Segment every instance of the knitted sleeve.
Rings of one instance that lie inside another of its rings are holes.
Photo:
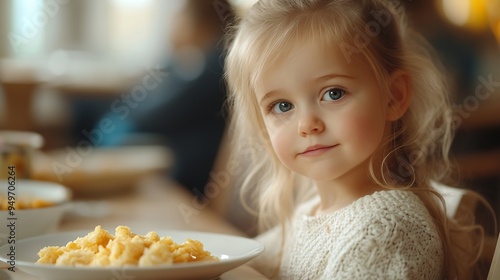
[[[426,220],[415,221],[408,217],[401,217],[397,215],[391,215],[383,218],[376,219],[361,232],[352,238],[342,252],[335,252],[331,262],[327,266],[323,279],[423,279],[440,279],[442,271],[442,251],[440,238],[435,232],[433,224]]]

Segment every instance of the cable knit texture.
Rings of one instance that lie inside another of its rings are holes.
[[[411,192],[395,190],[377,192],[359,199],[348,206],[333,213],[316,216],[309,215],[319,204],[318,198],[299,208],[292,222],[292,229],[288,232],[279,273],[278,278],[289,280],[300,279],[442,279],[443,258],[442,245],[436,228],[427,210],[419,198]],[[277,264],[281,234],[280,229],[276,228],[257,238],[266,245],[266,252],[258,259],[254,261],[254,266],[269,277],[274,273],[272,266]]]

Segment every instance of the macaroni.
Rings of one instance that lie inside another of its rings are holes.
[[[75,240],[67,243],[66,246],[50,246],[42,248],[38,253],[39,259],[36,263],[45,264],[51,264],[59,266],[135,266],[143,267],[161,264],[168,264],[203,261],[218,261],[219,259],[203,249],[203,244],[199,241],[188,238],[184,243],[180,244],[175,243],[170,236],[161,237],[154,231],[150,232],[145,235],[139,235],[131,232],[129,228],[125,226],[118,226],[115,230],[114,236],[100,226],[96,226],[94,230],[83,237],[79,237]]]

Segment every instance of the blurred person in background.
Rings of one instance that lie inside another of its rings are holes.
[[[160,75],[165,78],[149,91],[143,101],[137,103],[137,107],[122,111],[119,106],[110,105],[110,111],[100,119],[110,119],[115,128],[111,133],[105,135],[101,145],[108,147],[138,144],[164,144],[173,152],[174,160],[168,175],[183,186],[197,195],[202,195],[219,148],[226,124],[222,108],[226,98],[226,91],[223,79],[224,51],[222,40],[226,25],[232,21],[234,17],[230,4],[225,0],[210,1],[188,0],[174,21],[171,43],[173,48],[172,54],[162,66]],[[140,135],[153,135],[153,138],[141,138]]]

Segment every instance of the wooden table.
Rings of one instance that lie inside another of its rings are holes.
[[[151,176],[139,182],[137,188],[129,192],[103,198],[75,200],[73,209],[63,220],[57,232],[65,231],[84,230],[92,231],[96,225],[100,225],[104,228],[114,228],[119,225],[129,226],[133,232],[156,230],[189,230],[228,234],[244,236],[242,232],[211,210],[208,205],[197,203],[192,195],[172,182],[157,176]],[[243,265],[222,275],[219,280],[267,279],[248,265]],[[40,280],[40,278],[32,276],[18,270],[14,273],[0,270],[0,279],[19,280]],[[188,210],[185,215],[181,214],[181,209]]]

